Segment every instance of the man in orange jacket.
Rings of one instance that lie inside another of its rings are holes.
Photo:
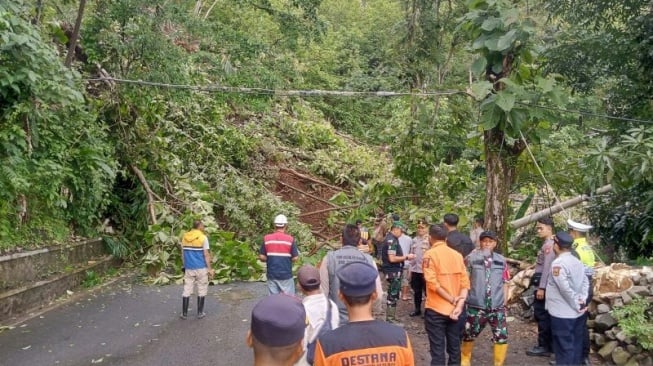
[[[425,307],[425,329],[428,334],[432,366],[439,365],[446,365],[445,348],[448,355],[448,365],[459,365],[461,360],[461,350],[460,346],[461,338],[459,322],[459,317],[464,316],[464,306],[470,285],[469,277],[461,254],[446,245],[447,230],[442,224],[430,225],[429,232],[429,241],[432,247],[424,254],[422,267],[427,290],[427,295]]]

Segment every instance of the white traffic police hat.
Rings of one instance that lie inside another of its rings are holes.
[[[569,228],[579,232],[588,232],[591,228],[592,230],[593,226],[577,222],[570,219],[568,219],[567,222]]]

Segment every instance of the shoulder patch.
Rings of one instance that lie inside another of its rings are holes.
[[[561,267],[559,266],[553,266],[552,268],[552,272],[553,276],[557,276],[556,277],[559,275]]]

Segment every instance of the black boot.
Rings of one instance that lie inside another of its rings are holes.
[[[182,297],[182,315],[179,317],[182,319],[187,319],[188,310],[189,306],[189,302],[190,298],[188,297]]]
[[[200,319],[206,316],[205,312],[204,314],[204,309],[205,297],[203,296],[198,296],[197,299],[198,309],[197,318]]]

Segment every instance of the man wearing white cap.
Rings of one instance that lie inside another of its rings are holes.
[[[592,280],[594,272],[595,260],[594,253],[586,237],[588,231],[593,228],[593,226],[581,223],[568,219],[567,221],[569,233],[574,240],[572,246],[579,259],[583,264],[585,268],[585,275],[587,276],[589,283],[589,289],[587,298],[585,304],[589,305],[593,297],[593,291]],[[582,359],[584,365],[589,365],[590,342],[589,337],[589,331],[586,324],[587,322],[588,313],[587,312],[583,314],[584,337],[583,335]]]
[[[297,260],[299,254],[297,244],[294,238],[285,232],[288,222],[286,215],[280,214],[275,217],[274,221],[275,231],[264,236],[262,245],[259,252],[259,259],[267,263],[267,283],[269,294],[285,293],[295,295],[295,286],[292,273],[292,262]]]

